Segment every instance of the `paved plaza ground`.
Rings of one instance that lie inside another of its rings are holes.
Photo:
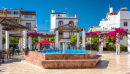
[[[110,53],[105,52],[105,53],[100,55],[102,55],[102,60],[97,64],[95,68],[91,68],[79,69],[43,69],[41,68],[26,62],[23,58],[23,55],[15,55],[13,59],[7,60],[6,59],[5,63],[0,64],[0,74],[130,74],[130,54],[128,54],[125,52],[121,53],[121,55],[116,55],[115,53],[109,52]]]

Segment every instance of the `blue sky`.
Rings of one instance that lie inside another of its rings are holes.
[[[117,12],[122,7],[127,7],[129,11],[130,7],[130,0],[0,0],[0,10],[2,10],[2,7],[9,8],[18,9],[23,8],[23,10],[28,11],[36,11],[37,16],[36,14],[37,20],[38,30],[45,30],[45,21],[48,20],[48,22],[46,24],[46,29],[49,30],[50,28],[50,16],[51,10],[55,10],[57,12],[65,12],[65,7],[69,9],[66,10],[66,14],[68,11],[70,16],[73,14],[76,14],[79,19],[79,22],[76,24],[81,27],[86,28],[87,31],[91,25],[94,26],[98,26],[101,20],[106,17],[106,13],[109,12],[109,4],[110,2],[110,6],[114,8],[114,12]]]

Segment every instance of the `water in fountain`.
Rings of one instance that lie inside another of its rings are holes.
[[[64,42],[63,43],[63,53],[65,53],[65,49]]]

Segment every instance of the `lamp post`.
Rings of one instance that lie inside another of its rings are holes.
[[[36,24],[34,28],[35,32],[35,37],[37,33],[37,27]],[[35,38],[35,51],[36,49],[36,36]]]

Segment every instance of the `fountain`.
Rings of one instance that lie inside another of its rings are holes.
[[[64,42],[63,43],[63,53],[65,53],[65,49]]]

